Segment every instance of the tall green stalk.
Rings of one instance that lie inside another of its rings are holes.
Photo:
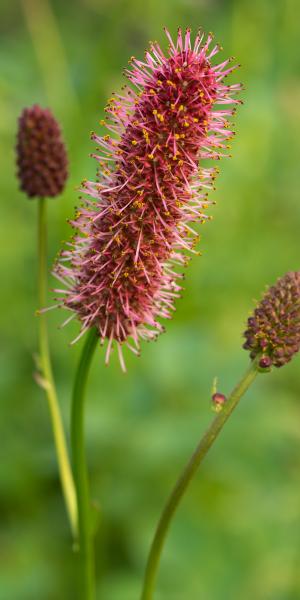
[[[40,367],[42,372],[43,384],[47,397],[51,419],[60,476],[63,493],[73,535],[76,539],[77,533],[77,506],[75,488],[69,460],[63,425],[51,367],[47,327],[47,321],[45,313],[40,312],[38,323],[39,343]],[[45,308],[47,301],[47,233],[46,198],[40,198],[38,202],[38,305],[39,309]]]
[[[91,509],[89,493],[88,474],[85,453],[84,428],[84,407],[86,384],[91,362],[96,345],[99,338],[96,328],[92,328],[86,335],[86,339],[76,372],[73,390],[71,418],[71,437],[72,453],[78,508],[79,550],[81,577],[81,594],[78,596],[83,600],[93,600],[95,597],[95,581],[94,552],[92,534]]]
[[[44,85],[50,106],[56,108],[62,97],[70,113],[79,115],[80,106],[78,100],[71,76],[71,70],[69,66],[58,20],[51,0],[21,0],[20,7],[23,13],[41,71],[41,74],[44,79]],[[56,93],[59,89],[60,94]]]
[[[232,412],[255,378],[258,372],[255,360],[250,366],[241,380],[230,394],[222,409],[213,420],[208,429],[200,441],[172,491],[163,510],[155,532],[147,562],[145,573],[141,600],[152,600],[154,592],[155,584],[161,555],[168,530],[172,519],[181,499],[188,487],[200,464],[205,457],[208,451],[216,439]]]

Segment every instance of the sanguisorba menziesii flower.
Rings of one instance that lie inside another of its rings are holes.
[[[259,356],[259,364],[262,369],[268,369],[273,365],[276,367],[281,367],[290,361],[295,353],[299,352],[300,346],[300,271],[289,272],[277,280],[276,284],[268,288],[262,299],[258,304],[253,313],[248,319],[248,327],[244,334],[246,341],[243,348],[250,350],[250,357],[254,359]]]
[[[62,137],[60,128],[50,109],[43,109],[38,104],[23,110],[19,118],[16,149],[18,170],[17,175],[20,182],[20,188],[30,197],[51,197],[59,195],[63,191],[68,174],[68,161],[65,147]]]
[[[189,29],[183,38],[180,29],[176,42],[167,34],[170,43],[167,56],[156,42],[152,44],[143,61],[132,58],[126,75],[135,88],[124,88],[122,95],[115,95],[108,101],[106,121],[101,122],[113,135],[91,135],[98,147],[94,156],[99,164],[98,181],[83,181],[82,190],[89,197],[71,222],[76,231],[68,248],[63,251],[55,270],[57,276],[66,284],[67,290],[57,290],[63,293],[62,304],[78,316],[82,324],[80,335],[94,325],[98,328],[101,341],[108,340],[106,359],[108,363],[113,341],[117,343],[121,367],[125,369],[121,345],[125,344],[138,354],[140,339],[153,340],[163,329],[159,318],[170,318],[181,289],[178,281],[183,275],[176,270],[185,266],[188,260],[186,252],[194,252],[199,237],[189,224],[194,221],[204,222],[208,217],[203,212],[208,206],[207,193],[212,188],[217,169],[197,164],[204,159],[219,159],[226,154],[228,143],[233,134],[228,119],[235,111],[235,105],[240,102],[234,96],[241,88],[240,84],[226,85],[223,79],[236,67],[230,65],[231,58],[213,66],[211,61],[220,49],[218,45],[212,45],[213,36],[199,33],[192,46]]]

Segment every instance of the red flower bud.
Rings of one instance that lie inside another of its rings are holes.
[[[244,334],[246,341],[243,347],[250,351],[250,356],[253,360],[257,355],[262,355],[259,364],[260,368],[270,368],[271,364],[276,367],[280,367],[290,361],[294,354],[298,352],[300,348],[300,271],[295,272],[290,272],[278,279],[275,285],[269,288],[258,305],[255,309],[253,314],[248,320],[248,327]]]
[[[37,104],[32,107],[24,109],[19,119],[19,124],[16,149],[18,170],[17,174],[20,182],[20,189],[24,191],[29,197],[42,197],[57,196],[63,190],[68,174],[67,167],[68,161],[65,147],[61,135],[60,127],[50,111],[51,110],[40,108]]]

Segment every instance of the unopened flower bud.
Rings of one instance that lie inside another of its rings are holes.
[[[49,109],[43,109],[36,104],[30,108],[25,108],[21,114],[19,120],[16,149],[17,157],[18,176],[20,183],[20,189],[24,191],[29,197],[43,197],[56,196],[62,192],[68,175],[67,167],[68,163],[65,146],[61,136],[60,127]]]
[[[255,309],[253,314],[248,320],[248,327],[244,334],[246,341],[243,347],[250,351],[250,357],[253,359],[257,356],[261,355],[258,366],[262,369],[268,369],[273,365],[276,367],[280,367],[290,361],[293,355],[299,351],[300,347],[300,271],[286,273],[283,277],[278,279],[275,285],[269,288],[258,305]]]
[[[212,395],[213,410],[214,408],[215,412],[220,412],[222,409],[226,401],[226,397],[224,394],[217,392]]]
[[[272,366],[272,360],[270,356],[262,356],[260,360],[259,361],[259,366],[261,370],[270,370],[270,369]]]

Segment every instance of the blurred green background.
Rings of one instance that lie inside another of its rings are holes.
[[[161,507],[175,479],[212,416],[209,398],[213,377],[218,374],[220,391],[228,393],[248,364],[248,356],[241,348],[241,336],[249,310],[264,288],[289,269],[299,269],[300,184],[300,0],[75,0],[67,2],[40,0],[0,0],[0,25],[1,283],[1,487],[0,600],[62,600],[75,598],[74,558],[58,480],[46,399],[33,380],[36,339],[36,204],[20,193],[15,179],[14,150],[17,117],[23,107],[37,102],[52,109],[62,124],[70,156],[70,180],[62,198],[49,202],[49,268],[69,230],[65,220],[72,215],[78,197],[75,188],[84,177],[94,177],[96,165],[89,155],[93,148],[88,136],[103,116],[106,99],[123,84],[122,70],[131,54],[141,57],[149,39],[156,39],[166,45],[162,28],[165,24],[174,35],[178,25],[213,30],[226,55],[235,55],[243,67],[233,79],[245,82],[244,105],[238,113],[231,161],[223,160],[215,194],[214,221],[201,230],[203,258],[194,258],[187,274],[185,296],[177,305],[177,314],[157,343],[143,346],[142,357],[127,356],[128,374],[123,376],[114,356],[108,369],[99,350],[94,360],[87,401],[87,445],[93,499],[101,504],[102,519],[97,538],[98,597],[104,600],[137,600],[147,551]],[[283,369],[258,378],[206,460],[180,508],[169,535],[159,576],[156,600],[297,600],[300,596],[300,384],[299,357]],[[59,311],[49,313],[54,366],[66,425],[68,426],[70,387],[81,343],[70,349],[68,343],[78,330],[76,324],[61,331],[57,328],[63,317]]]

